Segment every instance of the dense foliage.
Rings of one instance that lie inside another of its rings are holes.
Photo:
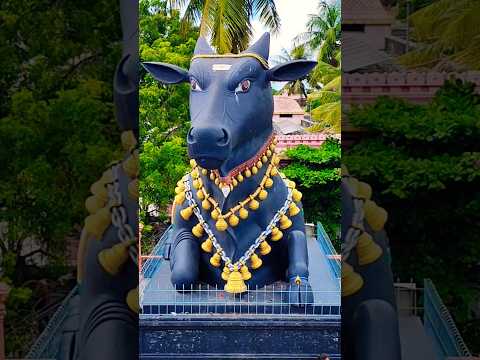
[[[175,185],[188,169],[188,162],[185,143],[185,138],[189,125],[189,110],[188,106],[189,86],[184,84],[172,86],[167,86],[157,83],[149,73],[144,72],[141,77],[140,88],[140,111],[141,169],[140,182],[141,204],[141,217],[144,222],[148,222],[148,210],[158,211],[161,220],[167,219],[168,211],[167,207],[173,198]],[[181,25],[179,11],[169,10],[165,1],[155,0],[140,0],[140,61],[157,61],[175,64],[188,69],[198,35],[198,29],[190,28],[180,31]]]
[[[306,221],[315,223],[320,220],[338,252],[340,250],[339,237],[341,212],[340,197],[340,179],[341,181],[340,168],[341,150],[339,140],[330,138],[317,149],[303,145],[287,150],[286,154],[293,162],[282,170],[288,178],[296,182],[300,191],[306,195],[301,199],[304,207]]]
[[[480,61],[478,55],[480,48],[479,38],[480,34],[480,28],[478,24],[480,9],[480,2],[476,0],[460,0],[456,1],[446,0],[415,0],[412,5],[419,6],[426,6],[413,13],[409,19],[412,25],[413,30],[411,35],[416,44],[409,52],[400,58],[401,63],[409,67],[430,69],[434,67],[438,70],[452,71],[452,68],[458,70],[480,70]]]
[[[72,233],[76,237],[86,214],[83,203],[88,194],[90,185],[101,173],[105,165],[118,156],[119,133],[114,119],[111,88],[113,71],[120,56],[119,40],[121,36],[116,2],[107,0],[74,2],[59,2],[53,7],[49,1],[7,0],[0,3],[0,139],[0,151],[0,221],[2,228],[0,235],[0,253],[2,260],[0,278],[12,287],[7,306],[6,332],[7,354],[22,355],[22,351],[28,348],[39,330],[40,310],[46,303],[44,285],[53,282],[58,286],[58,278],[72,269],[65,268],[65,237]]]
[[[376,201],[390,212],[387,228],[392,247],[394,274],[405,280],[412,278],[420,284],[425,277],[433,279],[443,298],[451,309],[461,329],[468,329],[464,325],[471,320],[470,306],[478,296],[474,276],[476,272],[480,255],[480,235],[478,231],[480,203],[480,195],[478,187],[480,176],[480,145],[478,141],[480,128],[480,96],[475,93],[472,85],[459,82],[447,82],[429,105],[412,105],[400,100],[384,98],[378,100],[375,104],[355,109],[349,113],[349,119],[355,125],[368,129],[371,136],[364,139],[347,152],[342,159],[348,166],[351,173],[361,179],[370,183],[375,190]],[[463,334],[467,340],[479,336],[478,331],[472,331],[473,325]],[[478,344],[471,342],[472,350],[478,351]],[[412,252],[417,254],[413,262],[411,256]]]

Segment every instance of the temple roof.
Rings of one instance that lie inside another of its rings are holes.
[[[385,9],[382,5],[379,0],[342,0],[342,23],[345,24],[385,24],[391,24],[394,19]]]
[[[286,114],[303,115],[304,111],[293,97],[281,95],[273,95],[274,103],[274,110],[273,114]]]
[[[344,32],[342,35],[342,70],[345,72],[350,72],[364,68],[371,65],[391,62],[391,57],[384,52],[373,48],[363,40],[365,39],[361,36],[355,36],[357,35]]]

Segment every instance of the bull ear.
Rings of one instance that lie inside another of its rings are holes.
[[[189,75],[187,71],[175,65],[157,62],[145,62],[141,65],[158,81],[165,84],[175,84],[189,81]]]
[[[271,69],[267,73],[269,81],[292,81],[306,77],[311,70],[316,66],[317,62],[308,60],[295,60],[282,64],[278,65]]]

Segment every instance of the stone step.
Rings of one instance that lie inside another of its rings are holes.
[[[331,359],[340,359],[340,318],[322,319],[299,317],[283,318],[251,316],[220,316],[216,315],[215,318],[189,316],[173,316],[169,318],[140,320],[140,359],[147,359],[286,359],[318,359],[322,353],[328,354]]]

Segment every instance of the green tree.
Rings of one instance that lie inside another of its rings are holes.
[[[420,284],[424,278],[432,278],[466,338],[474,339],[474,335],[463,325],[472,321],[469,306],[479,295],[472,280],[480,255],[480,236],[477,230],[479,221],[480,195],[478,190],[480,150],[478,139],[479,135],[480,99],[473,84],[464,84],[458,81],[447,83],[436,95],[432,103],[425,105],[410,104],[398,99],[380,98],[375,104],[353,109],[349,114],[350,121],[356,126],[368,129],[370,134],[344,154],[342,160],[348,167],[351,174],[368,183],[375,189],[375,200],[390,213],[386,228],[392,249],[394,276],[415,280]],[[473,351],[479,351],[478,342],[468,343]]]
[[[44,299],[37,288],[38,284],[53,281],[58,285],[58,278],[70,270],[65,263],[65,237],[69,234],[77,235],[86,214],[83,203],[89,192],[89,187],[100,175],[105,165],[119,156],[119,132],[114,118],[111,85],[113,72],[121,53],[119,41],[121,37],[118,14],[117,2],[108,0],[58,3],[53,7],[49,1],[7,0],[0,3],[0,139],[0,151],[0,219],[3,229],[0,234],[1,280],[10,284],[12,292],[7,304],[6,335],[7,354],[15,352],[20,358],[41,329],[38,311]],[[43,263],[35,262],[34,258],[41,254]]]
[[[318,14],[311,14],[307,26],[307,31],[297,36],[296,41],[301,44],[305,44],[311,51],[318,51],[318,60],[334,66],[338,66],[338,53],[340,50],[341,28],[341,12],[339,3],[336,2],[332,4],[322,0],[319,3],[319,10]]]
[[[257,18],[273,33],[277,32],[280,27],[280,19],[276,9],[275,0],[176,0],[172,2],[185,11],[183,19],[184,23],[191,25],[200,25],[200,35],[211,39],[211,43],[216,49],[218,53],[239,53],[247,48],[252,36],[252,19]]]
[[[440,69],[455,67],[462,70],[480,70],[480,59],[478,55],[480,51],[480,28],[478,24],[480,9],[480,3],[475,0],[461,0],[457,1],[445,0],[439,0],[415,12],[410,18],[413,29],[412,35],[417,44],[412,50],[400,58],[400,63],[410,68],[429,68],[436,67]]]
[[[160,84],[145,72],[141,75],[139,96],[140,100],[140,129],[141,153],[140,157],[141,169],[139,186],[141,197],[141,219],[148,227],[149,219],[149,208],[158,211],[160,220],[168,220],[168,205],[172,202],[176,182],[181,178],[188,169],[188,160],[185,141],[186,134],[190,125],[188,101],[189,95],[189,86],[185,84],[173,86],[167,86]],[[167,2],[159,0],[140,0],[140,61],[156,61],[172,63],[188,69],[198,35],[198,29],[191,27],[187,27],[180,31],[182,26],[178,10],[167,8]],[[141,248],[143,252],[149,250]]]
[[[339,235],[340,229],[341,212],[340,195],[340,183],[341,179],[340,168],[341,150],[340,143],[337,139],[329,138],[317,149],[303,145],[287,150],[286,155],[293,161],[282,170],[288,178],[296,182],[299,190],[306,195],[302,198],[306,221],[315,223],[320,221],[334,244],[337,251],[340,251],[340,239]]]

